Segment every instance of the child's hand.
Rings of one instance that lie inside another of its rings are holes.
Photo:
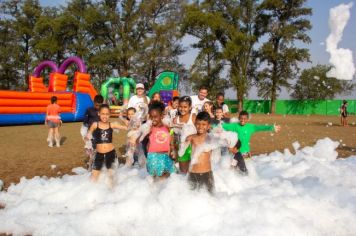
[[[171,155],[170,155],[173,160],[176,160],[177,156],[177,153],[175,151],[171,151]]]
[[[278,133],[281,129],[280,125],[278,125],[274,124],[274,129],[275,133]]]

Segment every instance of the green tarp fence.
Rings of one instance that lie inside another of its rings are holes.
[[[306,115],[340,115],[339,110],[342,104],[343,100],[276,100],[276,114]],[[267,114],[270,110],[270,106],[271,102],[268,100],[245,100],[243,106],[244,110],[254,114]],[[225,103],[229,106],[231,113],[236,113],[238,109],[238,100],[226,100]],[[350,115],[356,115],[356,100],[348,100],[348,106],[347,110]]]

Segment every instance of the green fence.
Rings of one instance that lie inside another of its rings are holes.
[[[321,115],[339,115],[339,110],[342,104],[342,100],[276,100],[276,114],[281,114],[304,115],[312,114]],[[254,114],[267,114],[270,110],[271,102],[268,100],[245,100],[243,106],[244,110]],[[225,103],[229,106],[231,113],[236,113],[238,109],[238,104],[237,100],[226,100]],[[356,100],[348,100],[348,113],[354,115],[356,114]]]

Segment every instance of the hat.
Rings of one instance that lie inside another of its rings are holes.
[[[144,85],[145,84],[139,83],[137,84],[136,85],[136,89],[140,88],[143,89],[145,88]]]

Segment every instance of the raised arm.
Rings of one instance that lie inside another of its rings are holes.
[[[112,124],[111,122],[111,127],[114,129],[128,130],[128,127],[124,125],[121,125],[117,122],[113,122]]]

